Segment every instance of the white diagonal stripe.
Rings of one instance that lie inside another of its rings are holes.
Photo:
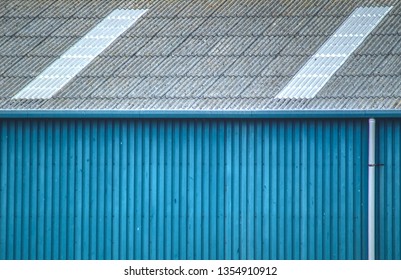
[[[137,21],[147,10],[125,10],[117,9],[104,19],[68,50],[58,59],[54,62],[29,84],[13,97],[15,99],[46,99],[50,98],[55,94],[88,65],[90,64],[92,60],[102,52],[118,38],[123,33]]]
[[[333,75],[343,64],[348,58],[362,43],[371,32],[376,27],[393,7],[360,7],[355,10],[337,30],[306,63],[292,79],[288,84],[275,98],[283,99],[285,98],[290,99],[313,98],[320,91]]]

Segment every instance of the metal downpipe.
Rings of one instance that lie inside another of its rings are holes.
[[[373,118],[369,118],[369,131],[368,166],[368,260],[375,260],[375,164],[376,166],[375,159],[375,132],[376,120]]]

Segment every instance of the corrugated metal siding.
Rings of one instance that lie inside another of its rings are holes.
[[[377,207],[376,215],[377,223],[376,233],[377,237],[376,250],[376,256],[380,259],[401,259],[401,177],[401,122],[398,118],[393,120],[382,120],[378,122],[378,153],[377,162],[384,165],[378,168],[376,195],[377,199],[376,203]]]
[[[367,257],[367,190],[367,122],[362,120],[114,120],[1,120],[0,126],[0,259],[363,259]]]

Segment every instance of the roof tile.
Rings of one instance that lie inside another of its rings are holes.
[[[12,18],[0,17],[0,36],[12,36],[25,27],[25,26],[30,24],[33,20],[30,18]]]
[[[211,48],[219,41],[220,37],[214,36],[196,36],[192,37],[193,36],[189,37],[176,48],[172,53],[172,55],[189,56],[201,56],[206,55]]]
[[[9,40],[0,46],[0,54],[6,56],[19,56],[19,57],[27,55],[27,54],[41,43],[41,42],[46,39],[39,37],[13,37],[12,40]]]
[[[5,76],[16,77],[31,77],[33,78],[37,76],[57,58],[49,57],[28,57],[24,59],[20,59],[13,64],[13,66],[8,69],[4,74]]]

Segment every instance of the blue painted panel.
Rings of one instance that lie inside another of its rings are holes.
[[[320,120],[260,119],[244,120],[236,119],[158,120],[120,119],[40,120],[9,119],[0,121],[0,259],[366,259],[367,252],[367,120]],[[380,199],[381,206],[379,215],[384,221],[379,230],[381,237],[379,248],[386,248],[385,258],[399,258],[399,233],[400,181],[394,170],[383,169],[387,178],[379,177],[379,181],[391,186]],[[388,155],[382,160],[400,170],[399,124],[392,123],[383,133],[391,136],[380,145]]]
[[[401,178],[401,121],[398,119],[378,120],[377,144],[378,146],[376,159],[378,163],[384,165],[377,167],[377,175],[376,202],[376,218],[377,222],[376,227],[376,258],[381,259],[401,259]]]

